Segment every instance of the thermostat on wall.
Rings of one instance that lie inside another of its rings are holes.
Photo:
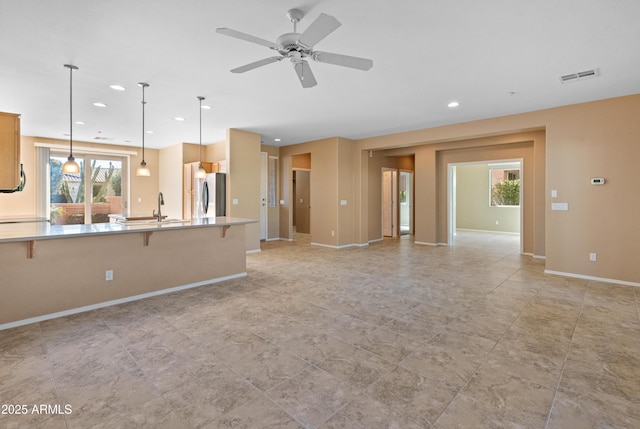
[[[591,180],[591,184],[594,185],[601,185],[605,184],[605,179],[603,178],[592,178]]]

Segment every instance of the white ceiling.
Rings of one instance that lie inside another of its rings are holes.
[[[264,144],[286,145],[338,135],[352,139],[480,119],[617,96],[640,93],[640,0],[339,0],[0,0],[0,111],[22,114],[22,135],[65,139],[69,131],[69,72],[62,64],[70,63],[80,67],[74,74],[74,120],[86,122],[74,127],[74,139],[139,146],[142,138],[141,89],[135,84],[147,81],[146,128],[155,132],[145,137],[147,147],[160,148],[182,142],[198,142],[198,96],[204,96],[213,109],[203,112],[203,143],[223,141],[227,127],[262,133]],[[215,28],[227,27],[273,41],[281,34],[293,31],[285,13],[296,6],[306,13],[297,30],[302,31],[322,12],[336,17],[343,25],[315,47],[319,50],[373,59],[374,65],[369,72],[310,62],[319,85],[303,90],[290,63],[283,61],[238,75],[228,70],[275,54],[265,47],[217,34]],[[562,85],[559,76],[595,68],[600,69],[600,77]],[[109,84],[122,84],[127,90],[120,93],[109,88]],[[446,107],[454,99],[461,104],[456,110]],[[95,100],[108,104],[106,108],[93,107]],[[184,123],[173,120],[175,116],[185,117]]]

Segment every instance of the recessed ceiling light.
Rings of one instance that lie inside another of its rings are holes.
[[[279,138],[275,138],[274,140],[275,142],[279,142],[282,140]]]
[[[114,85],[110,85],[110,88],[119,91],[124,91],[125,89],[126,88],[122,86],[117,84],[112,84]]]
[[[81,121],[75,121],[75,124],[80,125],[85,125],[85,122]]]
[[[108,106],[104,103],[100,102],[94,102],[93,105],[97,107],[106,107]]]
[[[516,94],[518,92],[514,91],[511,91],[507,92],[508,97],[509,96],[512,96]]]
[[[175,117],[174,120],[182,122],[183,121],[185,121],[185,119],[181,117]]]
[[[146,133],[148,134],[152,134],[155,133],[151,130],[147,130]]]
[[[211,108],[211,106],[207,105],[202,105],[201,108],[205,110],[210,110]]]
[[[448,104],[449,109],[450,108],[454,108],[459,106],[459,102],[455,101],[453,101]]]

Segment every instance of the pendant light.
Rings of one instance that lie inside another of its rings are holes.
[[[202,102],[205,98],[201,96],[196,97],[199,101],[200,110],[199,111],[200,118],[199,137],[200,154],[199,159],[199,165],[198,169],[195,174],[195,178],[206,178],[206,172],[202,164]]]
[[[70,151],[68,159],[62,166],[62,173],[80,173],[80,168],[73,156],[72,148],[73,140],[72,132],[73,126],[73,119],[72,96],[72,76],[73,70],[77,70],[79,67],[65,63],[64,67],[69,69],[70,73],[70,103],[69,101],[70,109],[70,124],[69,143]]]
[[[141,176],[146,177],[150,176],[150,171],[145,161],[145,148],[144,144],[145,132],[145,103],[146,105],[145,96],[145,88],[150,85],[146,83],[140,83],[138,84],[142,89],[142,160],[139,166],[136,171],[136,176]]]

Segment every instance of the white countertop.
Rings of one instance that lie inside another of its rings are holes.
[[[257,220],[232,217],[218,217],[184,221],[137,223],[133,224],[117,223],[109,223],[70,225],[52,225],[46,222],[0,224],[0,243],[7,242],[15,242],[37,240],[79,237],[97,235],[115,234],[141,232],[152,232],[162,230],[168,230],[210,227],[219,227],[257,223]]]

